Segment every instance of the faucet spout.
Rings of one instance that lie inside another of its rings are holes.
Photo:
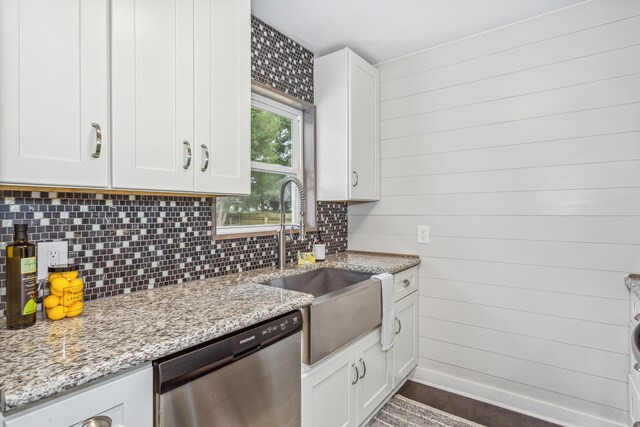
[[[282,182],[280,190],[280,225],[278,241],[278,263],[281,270],[286,266],[286,237],[285,222],[284,199],[284,195],[286,187],[289,183],[294,183],[297,188],[299,196],[299,241],[304,243],[305,239],[304,211],[306,204],[306,200],[304,187],[301,181],[295,177],[291,176],[287,176]]]

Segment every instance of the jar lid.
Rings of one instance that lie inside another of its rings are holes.
[[[57,265],[53,265],[48,267],[48,272],[52,273],[56,273],[74,271],[78,271],[80,267],[76,264],[59,264]]]

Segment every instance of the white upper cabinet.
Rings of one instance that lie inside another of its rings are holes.
[[[315,101],[317,108],[317,124],[318,200],[378,200],[380,196],[379,90],[379,77],[378,70],[347,48],[314,60],[314,71]]]
[[[236,194],[250,192],[250,0],[112,0],[112,67],[113,187],[149,190]]]
[[[108,0],[1,0],[0,5],[0,184],[69,186],[80,187],[107,187],[109,183],[108,70]],[[102,146],[98,145],[98,136],[102,138]]]
[[[195,162],[195,191],[220,194],[248,194],[250,190],[250,122],[251,113],[250,38],[250,2],[246,0],[195,0],[195,132],[194,136]]]
[[[193,79],[194,69],[193,46],[193,0],[112,0],[112,127],[113,165],[112,183],[114,188],[123,188],[174,191],[192,191],[194,179],[193,103],[194,91]]]

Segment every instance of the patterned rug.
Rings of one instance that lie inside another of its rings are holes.
[[[368,427],[403,427],[407,426],[434,427],[482,427],[481,425],[417,402],[400,395],[396,394],[387,404],[383,406],[367,426]]]

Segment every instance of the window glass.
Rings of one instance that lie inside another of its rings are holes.
[[[286,175],[264,172],[252,171],[251,182],[251,195],[238,197],[216,197],[216,222],[218,226],[246,226],[279,224],[280,218],[280,185]],[[292,223],[292,198],[291,185],[285,189],[285,223]]]
[[[285,166],[292,166],[292,119],[278,114],[254,107],[251,113],[251,159],[252,161]]]
[[[246,232],[277,228],[280,221],[280,189],[283,179],[287,176],[293,176],[303,180],[301,138],[300,140],[301,112],[259,95],[253,95],[251,115],[251,194],[247,196],[237,196],[217,197],[215,203],[217,232],[226,233]],[[298,222],[298,199],[297,192],[293,192],[290,184],[285,190],[285,223],[290,224]]]

